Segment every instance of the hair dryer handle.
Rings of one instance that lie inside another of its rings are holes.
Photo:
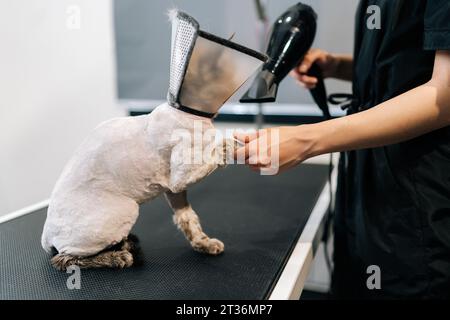
[[[327,101],[327,94],[321,69],[318,65],[314,63],[310,68],[307,74],[318,79],[316,87],[310,90],[312,96],[315,102],[319,107],[322,111],[324,116],[327,120],[331,118]]]

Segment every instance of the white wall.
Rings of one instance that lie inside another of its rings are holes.
[[[125,113],[116,103],[114,48],[112,29],[112,3],[108,0],[41,0],[37,1],[23,0],[0,0],[0,215],[13,211],[48,198],[55,182],[68,158],[87,133],[101,121]],[[71,12],[67,12],[69,5],[77,5],[80,10],[80,29],[68,28],[67,21]]]

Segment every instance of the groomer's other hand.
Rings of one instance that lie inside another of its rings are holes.
[[[313,155],[311,152],[314,140],[306,125],[301,126],[286,126],[260,130],[251,134],[241,133],[235,133],[235,138],[245,144],[245,145],[235,151],[235,159],[239,161],[243,160],[255,171],[265,170],[274,168],[279,169],[274,172],[282,172],[295,166]]]
[[[333,55],[323,50],[316,49],[309,50],[300,64],[290,72],[291,76],[298,81],[301,86],[311,89],[315,87],[318,81],[319,80],[315,77],[308,76],[307,74],[312,65],[315,63],[320,67],[324,78],[332,77],[336,77],[336,73],[339,63],[339,59]]]

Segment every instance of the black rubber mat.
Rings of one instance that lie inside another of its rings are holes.
[[[182,235],[172,223],[170,209],[162,197],[142,206],[139,218],[133,232],[140,238],[144,262],[139,266],[123,270],[111,269],[99,269],[81,270],[81,289],[68,289],[66,283],[70,275],[53,269],[49,264],[49,257],[40,246],[40,237],[45,217],[46,209],[0,224],[0,299],[264,299],[268,296],[305,224],[327,179],[327,166],[313,165],[301,165],[296,169],[278,176],[261,176],[242,166],[233,166],[217,171],[190,189],[188,195],[193,207],[199,215],[207,235],[221,239],[225,244],[225,253],[215,257],[194,252]]]

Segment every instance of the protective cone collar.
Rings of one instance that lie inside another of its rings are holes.
[[[181,110],[202,116],[213,117],[221,107],[267,59],[267,56],[243,46],[200,30],[198,22],[186,13],[174,10],[169,13],[172,24],[172,41],[171,48],[170,81],[167,99],[170,105]]]

